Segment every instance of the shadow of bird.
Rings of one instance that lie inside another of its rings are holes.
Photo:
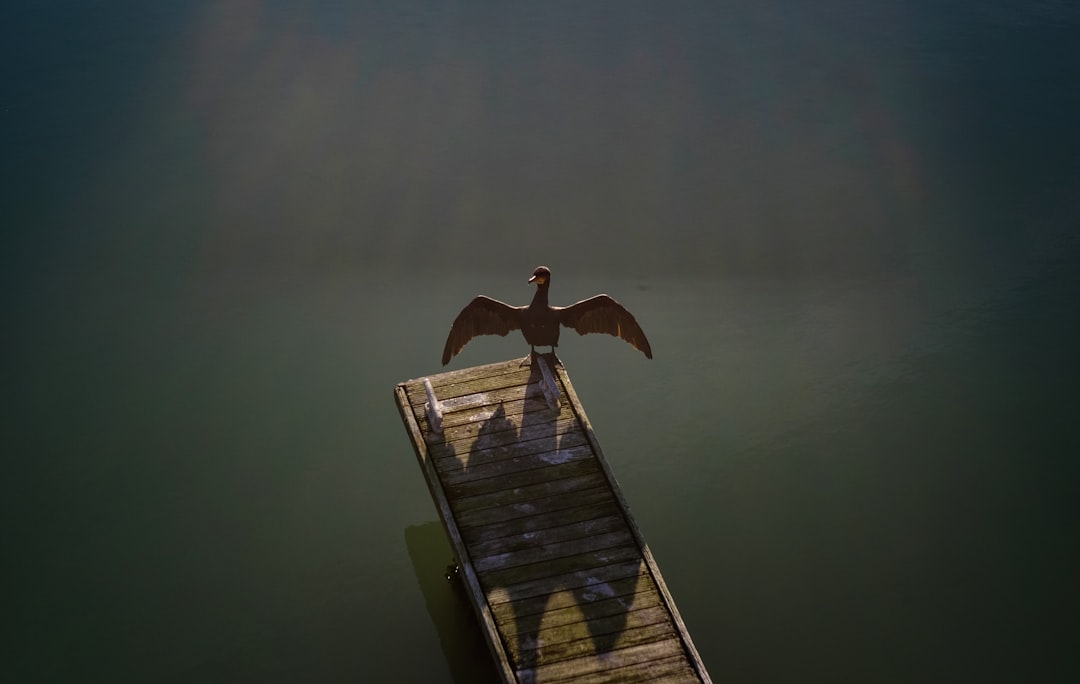
[[[551,306],[547,300],[552,274],[546,266],[536,268],[528,282],[537,284],[537,288],[532,301],[528,306],[515,307],[483,295],[476,296],[458,315],[454,321],[445,344],[442,360],[444,366],[474,337],[480,335],[505,335],[514,330],[521,330],[526,341],[531,347],[530,360],[537,346],[555,348],[558,344],[561,325],[572,328],[580,334],[603,333],[619,337],[644,353],[647,358],[652,359],[651,347],[644,333],[632,314],[610,296],[600,294],[565,307]]]

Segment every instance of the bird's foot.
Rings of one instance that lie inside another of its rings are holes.
[[[519,368],[529,366],[532,364],[532,360],[536,353],[534,348],[526,357],[524,357],[519,365]]]

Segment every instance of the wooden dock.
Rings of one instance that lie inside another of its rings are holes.
[[[394,393],[428,485],[459,563],[461,576],[502,679],[507,682],[711,681],[702,663],[648,547],[632,517],[565,370],[547,354],[522,367],[520,359],[444,373],[400,383]]]

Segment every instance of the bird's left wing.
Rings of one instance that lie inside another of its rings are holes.
[[[441,364],[446,365],[474,336],[496,334],[504,337],[511,331],[520,329],[520,319],[522,307],[515,307],[479,294],[461,311],[454,321],[445,344]]]
[[[574,329],[580,334],[595,333],[603,333],[619,337],[644,353],[648,359],[652,358],[651,347],[644,333],[632,314],[615,300],[606,294],[600,294],[566,307],[555,307],[561,324]]]

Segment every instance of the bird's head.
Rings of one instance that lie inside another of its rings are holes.
[[[550,280],[550,270],[545,266],[539,266],[534,271],[533,275],[529,278],[528,282],[531,283],[535,282],[539,286],[543,286],[548,284]]]

